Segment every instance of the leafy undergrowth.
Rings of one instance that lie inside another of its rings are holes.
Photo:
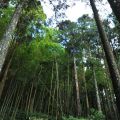
[[[76,118],[72,116],[68,117],[70,118],[65,117],[64,116],[62,120],[87,120],[89,119],[81,118]]]
[[[59,117],[59,120],[101,120],[105,120],[105,117],[103,113],[94,109],[91,109],[90,112],[90,114],[88,118],[84,118],[82,117],[78,118],[71,116],[67,117],[69,116],[65,116],[61,117],[61,119]],[[29,112],[28,116],[30,117],[25,116],[27,117],[24,117],[28,119],[29,117],[29,120],[56,120],[55,116],[49,116],[46,114],[38,113],[34,113],[30,114]],[[15,119],[18,120],[22,120],[20,119]],[[20,116],[23,114],[19,114]],[[23,118],[21,119],[23,120]]]
[[[72,117],[66,118],[65,117],[62,119],[60,120],[87,120],[89,119],[80,118],[76,118]],[[34,117],[29,120],[54,120],[54,117],[53,119],[43,118],[36,118]]]
[[[105,120],[105,116],[100,112],[94,111],[94,113],[87,118],[77,118],[72,116],[66,117],[62,117],[61,120]],[[54,117],[49,117],[46,115],[41,115],[43,116],[35,117],[30,117],[30,120],[56,120],[56,118]]]
[[[105,115],[100,111],[94,110],[96,109],[91,109],[90,112],[89,120],[105,120]]]

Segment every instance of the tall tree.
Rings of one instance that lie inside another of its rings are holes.
[[[99,111],[103,111],[101,109],[100,97],[99,94],[98,85],[96,77],[95,69],[93,65],[93,77],[95,86],[96,96],[97,102],[97,106]]]
[[[76,58],[74,56],[73,60],[74,58],[74,72],[75,84],[76,90],[76,94],[77,108],[77,116],[80,116],[81,114],[81,110],[80,99],[79,86],[78,78],[77,69],[76,62]]]
[[[96,7],[95,4],[94,0],[90,0],[90,2],[94,15],[94,16],[96,23],[100,36],[103,47],[106,57],[106,58],[108,65],[111,78],[114,90],[116,97],[116,101],[117,107],[119,111],[120,114],[120,76],[117,66],[112,50],[108,40],[107,36],[105,32],[100,18]]]
[[[1,73],[2,69],[4,69],[5,60],[7,56],[8,50],[10,46],[11,40],[12,42],[12,38],[13,32],[14,32],[16,27],[22,11],[24,4],[26,1],[21,1],[23,2],[20,2],[17,6],[12,18],[10,24],[9,23],[8,27],[5,32],[1,41],[0,40],[0,76],[3,75],[2,71]],[[0,94],[1,92],[2,94],[2,90],[4,83],[4,81],[0,81]],[[1,94],[0,95],[1,97]]]

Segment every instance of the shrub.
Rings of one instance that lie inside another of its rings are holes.
[[[63,117],[63,120],[86,120],[88,119],[80,118],[76,118],[72,116],[68,116],[70,117]]]
[[[94,109],[91,109],[90,111],[90,115],[89,120],[105,120],[105,115],[101,112],[103,111],[98,111]]]

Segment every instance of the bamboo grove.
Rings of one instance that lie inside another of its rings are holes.
[[[64,12],[68,8],[67,0],[56,0],[54,1],[48,0],[49,4],[54,7],[56,27],[53,27],[49,24],[54,24],[54,19],[47,20],[47,16],[44,12],[42,5],[47,1],[44,0],[40,1],[34,0],[1,0],[0,3],[0,71],[0,120],[120,120],[120,31],[119,10],[120,4],[118,0],[115,2],[108,1],[114,13],[109,14],[106,18],[101,20],[96,4],[98,2],[102,4],[101,1],[88,0],[84,2],[88,3],[93,12],[93,18],[87,14],[82,15],[76,22],[72,22],[69,20],[65,20],[59,21],[60,18],[64,18],[64,14],[60,12],[61,8]]]

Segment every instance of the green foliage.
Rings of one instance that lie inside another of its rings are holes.
[[[29,48],[30,49],[32,50],[31,53],[32,54],[35,56],[35,59],[39,59],[41,61],[52,61],[50,60],[54,61],[53,60],[58,58],[64,54],[64,49],[60,44],[44,40],[40,41],[34,41],[30,43]]]
[[[34,104],[38,102],[35,110],[41,112],[48,113],[48,107],[49,109],[49,116],[50,114],[54,115],[49,119],[54,120],[56,114],[57,108],[56,103],[60,107],[59,114],[62,112],[68,115],[68,109],[70,109],[70,113],[74,115],[76,111],[76,99],[74,95],[74,87],[73,82],[74,78],[73,71],[73,54],[76,58],[77,69],[79,73],[78,78],[80,82],[80,97],[83,108],[82,114],[86,114],[84,110],[85,106],[85,100],[83,99],[85,95],[84,90],[85,89],[87,90],[88,96],[92,96],[91,92],[95,93],[95,88],[93,78],[93,73],[92,69],[93,65],[94,65],[98,87],[101,86],[105,88],[108,84],[106,83],[107,81],[106,71],[103,64],[100,63],[103,59],[101,55],[102,51],[99,41],[99,39],[94,20],[87,15],[80,17],[76,23],[68,20],[60,23],[59,26],[59,30],[45,26],[44,23],[46,16],[43,10],[42,6],[37,4],[36,0],[30,1],[29,5],[24,9],[18,25],[16,31],[15,37],[17,42],[19,45],[16,49],[10,69],[10,73],[17,71],[15,75],[16,84],[20,83],[18,81],[26,83],[25,90],[26,95],[23,95],[23,100],[28,97],[31,85],[33,85],[36,90]],[[0,11],[0,27],[5,29],[0,30],[0,39],[3,34],[5,30],[13,12],[13,8],[8,8]],[[76,118],[72,116],[66,117],[65,115],[62,120],[103,120],[106,119],[102,112],[97,111],[92,108],[91,113],[89,118]],[[48,116],[48,115],[34,114],[30,113],[31,120],[48,120]],[[57,74],[56,76],[57,69],[55,65],[56,60],[58,63],[58,72],[59,80],[60,81],[56,81]],[[28,41],[21,44],[19,44],[18,40],[24,41]],[[83,81],[85,76],[86,81],[86,89]],[[59,87],[59,96],[57,92],[57,87]],[[91,102],[93,98],[90,97],[89,100]],[[83,69],[85,69],[85,75],[83,73]],[[58,82],[59,82],[59,86],[57,86]],[[58,95],[58,100],[57,102],[57,97]],[[23,108],[24,111],[24,106],[22,106]]]
[[[1,38],[3,35],[3,34],[5,31],[7,27],[7,25],[8,25],[11,18],[12,14],[14,10],[14,8],[10,7],[6,9],[4,9],[0,8],[0,28],[2,28],[0,31],[0,40]]]
[[[96,109],[91,109],[91,114],[89,119],[92,120],[105,120],[105,115],[100,111],[94,110]]]
[[[63,117],[63,119],[61,120],[86,120],[88,119],[82,118],[78,118],[71,116],[67,117]]]
[[[71,116],[67,117],[63,117],[63,120],[105,120],[105,117],[101,111],[98,111],[94,109],[91,109],[91,112],[89,118],[78,118]]]
[[[34,1],[30,1],[29,0],[28,5],[26,5],[21,14],[22,14],[19,20],[19,22],[17,26],[17,28],[15,32],[15,36],[16,40],[20,42],[25,41],[31,42],[30,41],[34,38],[32,37],[36,38],[36,33],[37,35],[40,34],[39,30],[41,29],[46,19],[46,15],[43,10],[43,6],[42,8],[41,4],[36,4],[40,1],[32,0]]]
[[[25,43],[19,46],[16,50],[15,56],[14,56],[12,68],[14,69],[18,68],[20,69],[18,73],[17,74],[19,80],[28,79],[28,80],[32,78],[36,72],[36,69],[39,68],[40,64],[40,63],[44,63],[44,62],[48,63],[54,61],[56,59],[58,59],[60,62],[60,57],[64,55],[64,49],[60,44],[48,41],[42,40],[44,41],[37,40],[33,40],[35,41],[32,41],[29,45]],[[32,76],[29,75],[31,74]]]

